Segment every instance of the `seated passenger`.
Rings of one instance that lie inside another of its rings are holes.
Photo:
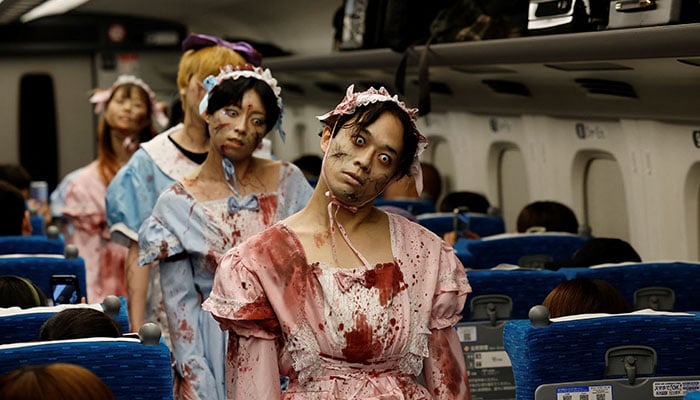
[[[0,276],[0,308],[20,307],[22,309],[43,306],[47,306],[47,298],[44,292],[36,284],[25,278],[12,275]]]
[[[554,201],[536,201],[527,205],[522,209],[517,218],[517,232],[521,233],[542,232],[565,232],[574,234],[578,233],[579,224],[575,213],[567,206],[561,203]]]
[[[578,277],[559,284],[547,295],[542,304],[549,310],[551,318],[555,318],[569,315],[593,313],[608,313],[613,314],[626,313],[631,311],[631,307],[620,291],[610,283],[601,279],[592,279],[584,277]]]
[[[39,341],[45,341],[75,339],[97,337],[121,337],[122,333],[118,323],[111,317],[102,311],[90,308],[68,308],[57,313],[44,322],[39,333]]]
[[[31,235],[32,229],[30,218],[30,214],[27,208],[25,199],[21,192],[16,187],[5,181],[0,181],[0,219],[2,222],[0,225],[0,236],[10,236]]]
[[[89,400],[93,399],[114,400],[114,395],[107,385],[93,372],[81,366],[65,363],[55,363],[39,366],[25,365],[0,377],[0,398],[10,400],[51,400],[55,399],[70,400]]]
[[[545,269],[555,270],[566,267],[587,267],[600,264],[630,262],[641,262],[642,259],[632,246],[626,241],[616,238],[592,238],[582,244],[580,248],[575,252],[570,260],[565,261],[545,263]]]

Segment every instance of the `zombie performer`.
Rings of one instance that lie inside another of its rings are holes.
[[[277,83],[268,70],[257,67],[228,67],[218,75],[206,78],[204,82],[207,92],[200,105],[200,112],[208,124],[211,144],[208,156],[201,166],[178,181],[160,195],[152,213],[139,230],[140,264],[144,265],[159,259],[161,286],[170,331],[176,371],[177,398],[225,399],[224,374],[224,357],[226,353],[226,337],[210,314],[202,310],[201,302],[209,296],[220,257],[243,240],[301,209],[309,199],[312,189],[300,170],[291,163],[259,158],[252,155],[268,132],[275,129],[281,134],[282,101]]]
[[[450,246],[429,231],[403,217],[381,211],[371,205],[389,183],[407,174],[413,176],[420,194],[422,182],[418,156],[427,143],[415,124],[416,109],[410,109],[383,88],[356,93],[351,85],[343,101],[332,111],[318,118],[324,123],[320,145],[324,155],[321,177],[307,206],[300,212],[255,235],[224,256],[217,270],[213,291],[202,307],[212,312],[229,335],[227,363],[227,383],[230,399],[469,399],[468,378],[461,347],[454,326],[461,319],[461,311],[470,288],[465,271]],[[274,385],[278,372],[290,376],[289,388],[281,393]],[[425,384],[418,383],[421,373]]]

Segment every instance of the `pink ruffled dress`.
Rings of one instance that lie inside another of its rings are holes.
[[[465,271],[450,246],[422,227],[398,215],[389,214],[394,262],[368,268],[344,269],[308,262],[303,248],[294,232],[281,222],[252,237],[223,257],[217,270],[211,296],[202,304],[230,333],[226,368],[228,399],[344,399],[469,399],[468,380],[462,351],[454,326],[461,318],[461,311],[470,288]],[[283,392],[279,391],[278,374],[290,376],[289,388]],[[416,378],[422,371],[425,387]]]

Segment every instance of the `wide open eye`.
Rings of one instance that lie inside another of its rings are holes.
[[[366,143],[366,139],[362,136],[360,135],[357,135],[353,136],[353,141],[356,145],[361,146],[362,146]]]
[[[239,114],[238,110],[234,108],[223,108],[221,111],[223,115],[230,118],[234,118],[238,116]]]
[[[393,160],[392,157],[387,154],[382,153],[382,154],[379,155],[379,158],[380,162],[386,165],[391,165]]]

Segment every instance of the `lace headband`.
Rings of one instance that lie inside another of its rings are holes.
[[[94,111],[95,114],[99,113],[104,110],[114,90],[120,86],[127,84],[132,84],[140,87],[148,94],[152,112],[152,118],[156,120],[161,127],[167,126],[168,122],[168,117],[164,114],[162,110],[158,105],[155,94],[147,84],[142,80],[132,75],[120,75],[109,89],[96,91],[89,99],[90,103],[95,104]]]
[[[417,108],[408,108],[404,102],[400,101],[397,95],[391,96],[387,89],[381,87],[378,89],[371,87],[367,90],[362,92],[354,92],[354,85],[350,85],[347,89],[345,97],[334,109],[323,115],[317,117],[320,121],[324,121],[332,116],[346,115],[353,114],[357,107],[365,106],[369,104],[388,101],[396,104],[405,112],[409,115],[414,133],[418,140],[418,146],[413,161],[409,170],[408,175],[414,178],[415,183],[418,194],[422,192],[423,185],[422,174],[419,158],[420,154],[424,151],[428,144],[426,137],[419,131],[416,125]]]
[[[220,72],[217,76],[211,75],[204,79],[203,83],[207,92],[202,99],[199,106],[199,111],[202,116],[207,111],[209,98],[211,97],[212,90],[223,82],[230,79],[251,78],[259,80],[267,84],[275,95],[280,113],[274,128],[284,142],[286,135],[282,128],[283,104],[281,96],[281,88],[277,85],[277,81],[272,75],[269,69],[263,69],[259,67],[250,65],[236,66],[227,65],[222,67]]]
[[[247,62],[256,66],[260,66],[262,61],[262,56],[253,46],[246,42],[240,41],[232,43],[217,37],[208,35],[191,33],[182,41],[182,51],[184,52],[191,49],[197,50],[202,48],[214,46],[221,46],[232,50],[241,55]]]

